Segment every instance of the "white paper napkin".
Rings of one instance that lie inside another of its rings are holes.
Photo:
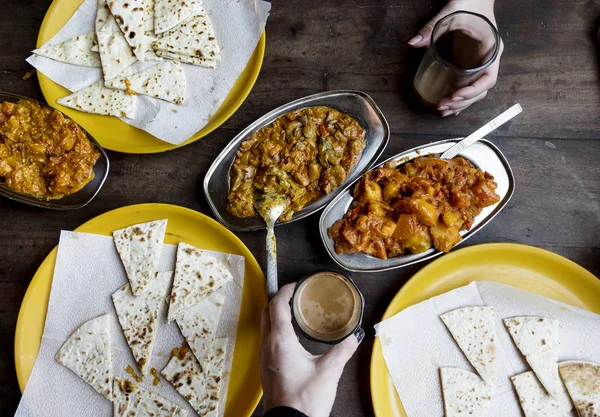
[[[110,295],[127,282],[126,275],[111,237],[63,231],[61,235],[41,347],[29,380],[15,416],[20,417],[55,417],[112,416],[112,404],[71,371],[54,360],[55,355],[69,335],[84,322],[105,313],[111,314],[113,370],[117,377],[130,378],[125,369],[129,364],[139,374],[136,364],[121,330]],[[223,415],[233,355],[244,281],[244,256],[205,251],[210,255],[222,260],[235,278],[218,291],[226,297],[216,337],[229,337],[219,408],[219,416]],[[181,346],[183,338],[175,322],[167,323],[167,304],[159,321],[158,333],[150,365],[160,372],[170,359],[173,348]],[[147,376],[140,385],[168,399],[196,415],[188,404],[163,377],[157,386],[152,386],[153,376]],[[170,271],[174,269],[176,246],[164,244],[159,271]]]
[[[600,316],[577,308],[506,285],[488,281],[478,281],[407,308],[396,315],[375,325],[376,335],[380,338],[384,359],[402,403],[409,417],[428,416],[444,416],[439,367],[456,367],[476,373],[438,316],[448,311],[467,306],[491,306],[495,308],[496,326],[499,343],[496,389],[487,415],[491,417],[502,417],[523,416],[509,377],[530,370],[501,322],[503,318],[522,315],[529,316],[541,316],[558,320],[560,324],[559,337],[560,342],[559,361],[570,360],[584,360],[600,363]],[[576,416],[574,409],[569,415]]]
[[[150,133],[161,140],[174,144],[180,144],[204,127],[222,104],[235,82],[246,66],[265,27],[271,4],[261,0],[203,0],[216,32],[221,47],[222,57],[215,70],[183,64],[187,82],[186,104],[178,105],[139,95],[135,119],[122,118],[123,121]],[[86,68],[59,62],[40,56],[32,55],[26,60],[42,73],[54,81],[72,91],[76,91],[103,77],[99,68]],[[80,7],[60,31],[52,38],[51,42],[60,43],[74,36],[87,33],[94,28],[97,0],[85,0]],[[143,68],[157,64],[150,62],[138,66]]]

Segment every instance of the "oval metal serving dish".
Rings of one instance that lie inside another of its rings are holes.
[[[433,248],[422,253],[402,255],[384,260],[363,253],[345,254],[340,255],[335,252],[333,240],[328,237],[327,230],[347,212],[353,200],[350,191],[354,184],[350,184],[326,207],[321,216],[319,226],[322,240],[329,254],[334,261],[347,270],[357,272],[376,272],[400,268],[433,258],[443,253]],[[459,154],[470,161],[478,168],[491,174],[498,185],[496,192],[501,198],[495,205],[484,208],[481,213],[477,216],[471,229],[467,231],[461,231],[462,240],[457,246],[479,231],[501,211],[513,195],[515,187],[514,176],[507,160],[498,148],[487,140],[480,140]],[[463,138],[450,139],[432,143],[414,148],[397,155],[379,164],[377,168],[390,161],[396,161],[400,165],[418,156],[424,156],[430,154],[441,154]]]
[[[317,211],[326,205],[342,191],[346,185],[352,183],[368,170],[377,160],[384,150],[389,140],[389,126],[381,111],[368,95],[359,91],[347,91],[343,90],[319,93],[296,100],[278,108],[263,116],[250,125],[234,138],[223,150],[215,160],[207,172],[204,182],[204,191],[208,201],[217,219],[232,231],[243,231],[260,230],[265,228],[265,221],[258,216],[246,218],[238,218],[227,211],[227,197],[229,190],[229,182],[230,168],[235,158],[241,143],[263,127],[268,125],[281,116],[294,110],[316,106],[327,106],[348,114],[357,120],[365,131],[366,145],[360,160],[352,172],[340,187],[329,194],[306,206],[294,215],[288,223],[304,218]]]
[[[0,195],[25,204],[42,208],[58,210],[72,210],[82,208],[91,202],[101,189],[108,175],[110,163],[107,154],[97,141],[86,131],[82,128],[89,139],[99,151],[100,155],[94,166],[94,178],[82,189],[75,193],[63,197],[59,199],[44,200],[30,195],[17,192],[12,190],[0,182]],[[27,100],[38,103],[44,106],[51,107],[45,103],[25,97],[10,93],[0,92],[0,103],[5,101],[17,103],[22,100]]]

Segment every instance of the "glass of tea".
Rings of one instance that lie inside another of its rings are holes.
[[[449,96],[454,92],[473,83],[481,76],[483,71],[491,65],[498,58],[501,40],[497,30],[490,20],[484,16],[476,13],[465,11],[457,11],[443,18],[437,22],[433,30],[430,44],[426,51],[418,69],[414,81],[414,89],[423,104],[431,108],[437,108],[441,99]]]

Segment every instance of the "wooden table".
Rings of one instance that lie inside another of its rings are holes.
[[[0,346],[0,415],[12,416],[20,398],[14,367],[13,346],[15,326],[22,298],[39,264],[57,243],[60,229],[71,229],[108,210],[135,203],[162,202],[184,206],[212,215],[201,189],[202,178],[216,155],[241,129],[266,112],[293,99],[324,90],[349,89],[363,90],[372,96],[387,117],[393,133],[384,157],[430,141],[465,135],[517,101],[523,105],[524,113],[492,134],[490,139],[502,149],[514,169],[517,185],[513,200],[495,220],[467,243],[516,242],[542,247],[568,257],[600,277],[600,113],[600,61],[595,40],[595,21],[600,14],[600,3],[570,0],[497,1],[497,18],[506,48],[502,61],[499,81],[486,100],[458,116],[444,119],[413,107],[410,87],[421,52],[410,50],[406,43],[440,8],[444,1],[390,0],[299,0],[292,2],[275,1],[267,29],[267,49],[263,68],[255,88],[239,111],[222,127],[201,141],[172,152],[147,156],[128,155],[109,152],[112,164],[110,177],[98,198],[86,208],[73,212],[43,211],[0,198]],[[347,417],[373,415],[369,390],[369,365],[374,328],[391,298],[423,264],[401,270],[375,274],[352,274],[367,299],[365,322],[367,337],[343,374],[332,415]],[[36,78],[25,81],[21,78],[30,68],[25,59],[34,45],[49,0],[6,1],[0,19],[0,90],[42,99]],[[278,228],[280,284],[293,281],[315,269],[335,268],[318,236],[318,215]],[[237,234],[264,264],[263,232]],[[307,344],[316,352],[322,347]]]

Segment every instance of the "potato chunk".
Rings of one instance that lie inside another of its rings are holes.
[[[448,227],[442,223],[438,225],[430,228],[431,237],[432,237],[435,248],[443,252],[449,252],[453,246],[460,242],[461,238],[458,227]]]
[[[408,203],[411,213],[416,215],[419,222],[427,226],[434,226],[437,224],[438,216],[437,209],[435,206],[424,199],[418,198],[411,198]]]

